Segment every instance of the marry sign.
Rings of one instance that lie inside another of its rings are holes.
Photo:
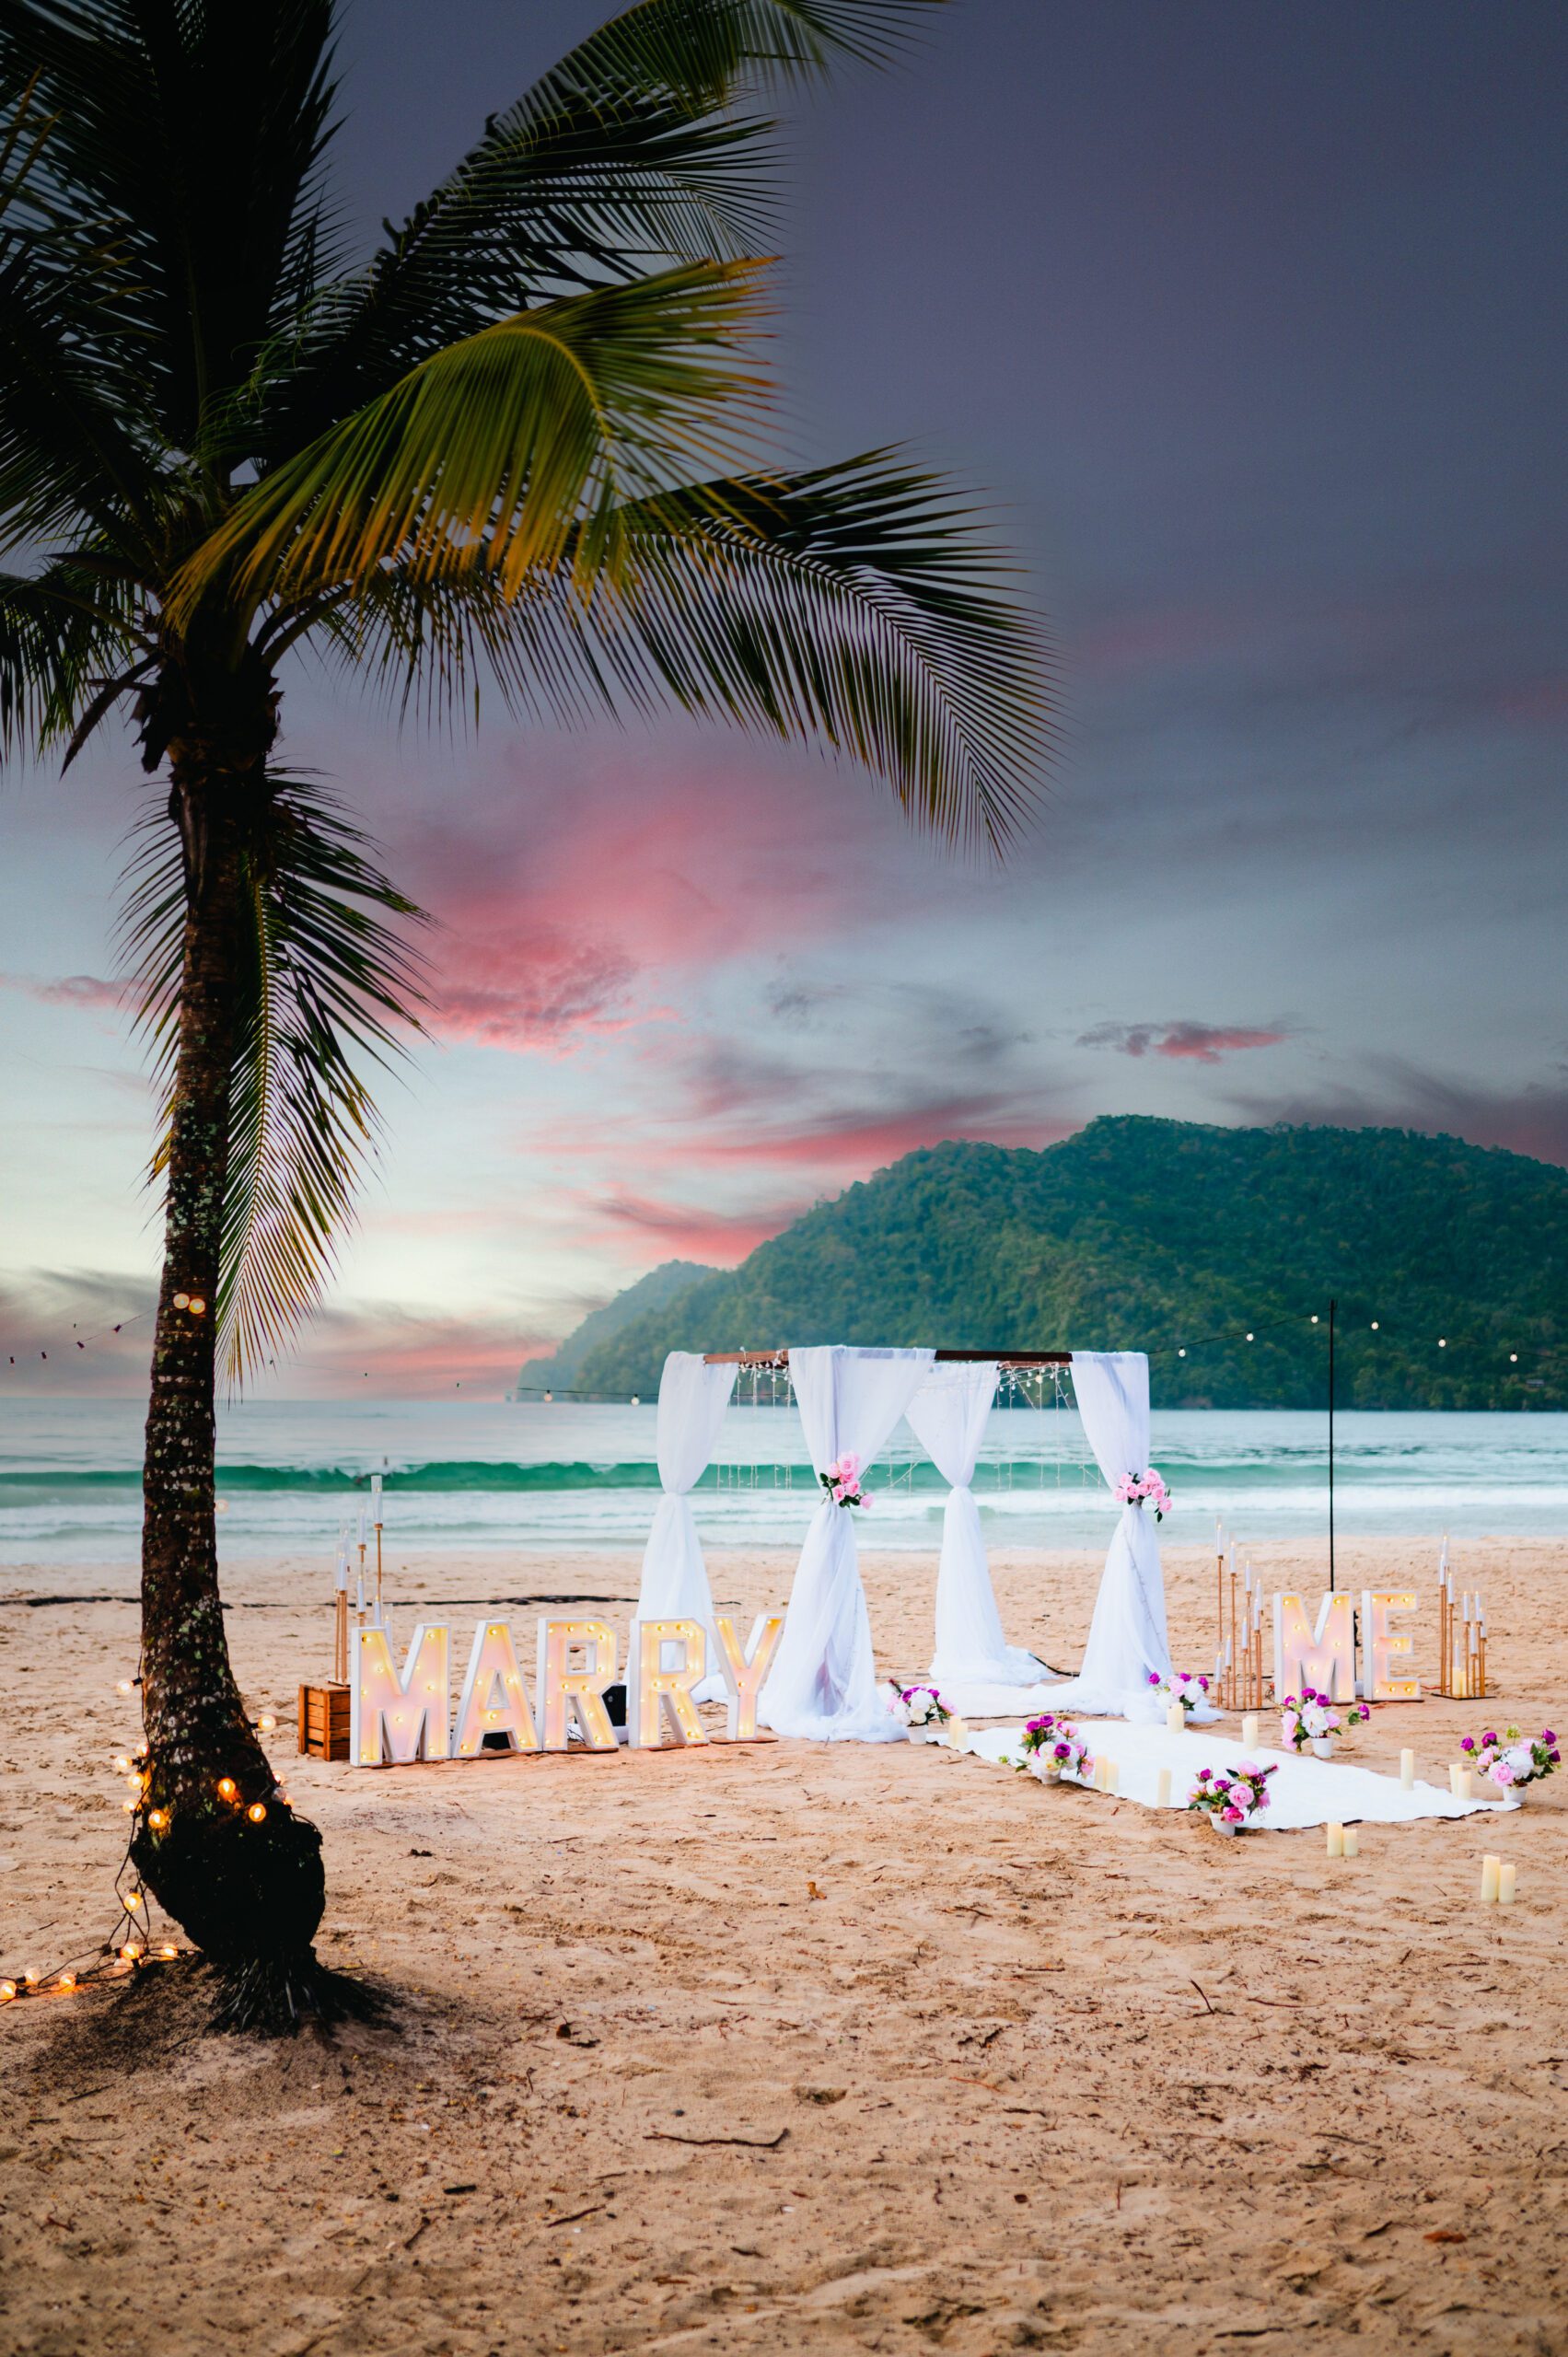
[[[531,1702],[508,1621],[482,1621],[475,1629],[454,1723],[451,1698],[451,1631],[443,1623],[416,1626],[400,1670],[386,1629],[370,1625],[351,1632],[351,1762],[365,1767],[480,1757],[486,1747],[563,1752],[575,1732],[587,1748],[614,1751],[619,1744],[603,1696],[618,1679],[616,1637],[609,1623],[597,1620],[541,1620],[537,1622],[535,1692]],[[713,1740],[698,1714],[692,1693],[707,1675],[707,1631],[697,1620],[669,1619],[632,1622],[625,1673],[627,1740],[636,1747],[656,1747],[667,1740],[697,1746]],[[715,1619],[716,1672],[727,1694],[726,1741],[746,1741],[755,1736],[757,1700],[783,1632],[784,1616],[759,1616],[744,1649],[728,1618]]]

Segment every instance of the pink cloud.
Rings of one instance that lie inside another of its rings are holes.
[[[808,1206],[803,1198],[752,1212],[727,1213],[618,1192],[602,1198],[593,1208],[602,1222],[627,1232],[627,1240],[639,1248],[633,1256],[641,1262],[647,1259],[645,1246],[656,1243],[663,1253],[724,1266],[735,1266],[761,1243],[777,1235]]]
[[[124,1004],[125,992],[123,983],[89,975],[77,975],[55,978],[33,978],[17,975],[0,976],[4,984],[44,1004],[119,1011]]]
[[[1136,1059],[1151,1053],[1174,1060],[1190,1060],[1215,1065],[1228,1053],[1282,1044],[1290,1035],[1286,1029],[1249,1027],[1219,1027],[1186,1020],[1168,1024],[1102,1025],[1080,1037],[1079,1046],[1109,1047]]]
[[[628,1011],[628,998],[639,972],[633,961],[613,946],[568,936],[550,925],[485,931],[476,928],[471,909],[452,929],[433,1012],[434,1024],[447,1036],[505,1050],[563,1052],[587,1036],[621,1032],[640,1017]]]

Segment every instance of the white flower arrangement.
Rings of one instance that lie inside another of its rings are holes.
[[[912,1730],[935,1729],[947,1723],[951,1714],[944,1704],[937,1689],[930,1686],[915,1686],[906,1689],[893,1688],[888,1707],[890,1713],[899,1724]]]

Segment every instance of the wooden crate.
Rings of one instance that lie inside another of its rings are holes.
[[[317,1686],[302,1684],[298,1689],[298,1753],[333,1760],[347,1760],[350,1757],[351,1690],[348,1685],[328,1684]]]

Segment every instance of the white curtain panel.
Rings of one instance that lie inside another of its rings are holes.
[[[737,1364],[707,1364],[700,1353],[671,1353],[662,1370],[657,1411],[656,1456],[663,1491],[645,1550],[637,1610],[638,1620],[691,1618],[708,1629],[710,1661],[716,1652],[711,1589],[690,1494],[714,1455],[723,1419],[739,1372]],[[720,1699],[726,1690],[722,1678],[709,1678],[694,1691],[697,1701]]]
[[[939,1686],[965,1680],[1027,1687],[1040,1680],[1045,1667],[1033,1655],[1005,1643],[992,1585],[978,1507],[970,1485],[989,1418],[998,1375],[997,1362],[936,1364],[903,1412],[912,1430],[950,1488],[946,1504],[936,1595],[935,1651],[927,1676]]]
[[[1051,1708],[1149,1720],[1161,1714],[1147,1685],[1148,1672],[1169,1675],[1170,1662],[1161,1563],[1152,1509],[1122,1505],[1103,1573],[1083,1662],[1077,1677],[1051,1691]],[[1086,1436],[1106,1481],[1112,1488],[1125,1474],[1147,1471],[1150,1437],[1148,1364],[1142,1353],[1074,1353],[1070,1360],[1074,1390]]]
[[[868,1617],[859,1572],[854,1523],[858,1510],[837,1505],[825,1492],[811,1521],[796,1573],[783,1638],[760,1699],[760,1721],[779,1734],[821,1740],[901,1740],[904,1735],[878,1699]],[[790,1352],[789,1369],[813,1466],[819,1475],[848,1450],[866,1468],[884,1446],[935,1360],[932,1350],[897,1351],[821,1346]]]

